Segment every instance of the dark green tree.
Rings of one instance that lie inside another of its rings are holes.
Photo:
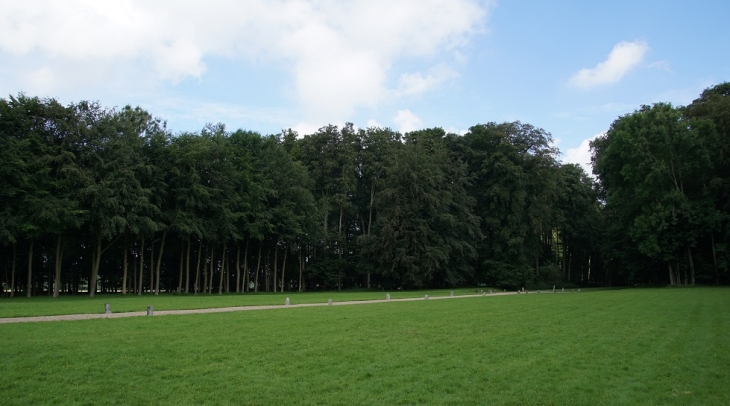
[[[692,251],[706,229],[706,217],[702,213],[707,206],[703,197],[704,185],[711,170],[710,155],[702,134],[709,129],[702,125],[696,126],[682,116],[682,112],[669,104],[659,103],[652,106],[645,106],[633,113],[617,119],[606,134],[592,142],[594,172],[598,177],[605,194],[607,209],[611,210],[624,231],[628,233],[640,252],[651,259],[665,263],[668,270],[669,282],[673,285],[683,283],[695,284],[695,270]],[[685,257],[687,265],[684,276],[679,271],[679,259]]]
[[[476,256],[475,243],[480,238],[479,219],[471,211],[475,201],[465,192],[468,185],[466,166],[450,158],[444,143],[445,132],[439,128],[408,133],[405,137],[405,144],[393,151],[392,160],[383,183],[383,190],[376,202],[379,212],[372,238],[369,242],[368,253],[374,257],[380,266],[384,278],[397,286],[412,287],[441,286],[453,286],[466,280],[471,273],[470,260]]]

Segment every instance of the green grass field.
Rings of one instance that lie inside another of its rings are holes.
[[[0,404],[340,404],[344,405],[407,404],[730,404],[730,288],[688,288],[684,289],[633,289],[570,294],[521,295],[309,308],[278,309],[262,311],[0,325]],[[213,296],[200,298],[188,307],[213,307],[202,302],[230,299]],[[83,308],[74,300],[56,302],[57,307]],[[25,307],[47,306],[41,299],[25,301]],[[15,301],[2,301],[0,307],[16,306]],[[24,310],[24,315],[45,313]],[[58,310],[54,314],[75,313]]]

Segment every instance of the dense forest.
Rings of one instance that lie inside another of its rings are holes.
[[[507,288],[588,285],[728,283],[730,233],[730,82],[708,89],[688,107],[658,103],[618,118],[592,145],[595,180],[574,164],[562,164],[549,132],[521,122],[477,124],[462,136],[434,128],[402,134],[389,129],[326,125],[313,134],[300,135],[290,129],[271,136],[243,130],[229,131],[224,124],[209,124],[199,132],[171,134],[164,121],[139,108],[110,109],[88,101],[64,106],[55,100],[21,95],[0,100],[0,269],[4,296],[151,292],[210,293],[340,289],[387,289],[487,285]]]

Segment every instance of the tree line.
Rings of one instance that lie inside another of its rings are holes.
[[[63,106],[54,99],[19,95],[0,100],[0,253],[4,295],[50,295],[107,292],[131,294],[174,292],[186,294],[335,289],[388,289],[485,285],[509,288],[567,285],[727,281],[728,231],[728,125],[726,84],[708,90],[687,109],[658,104],[617,119],[607,134],[592,143],[597,183],[577,165],[561,164],[550,133],[523,122],[477,124],[464,135],[450,134],[438,127],[401,134],[390,129],[327,125],[305,136],[288,129],[272,136],[244,130],[229,131],[223,124],[207,124],[200,132],[171,133],[161,119],[138,107],[110,108],[86,101]]]
[[[605,226],[602,251],[606,265],[618,270],[619,280],[646,282],[650,281],[681,285],[700,283],[727,283],[730,254],[730,109],[730,82],[707,88],[691,105],[676,107],[664,102],[645,106],[614,121],[607,133],[592,142],[592,164],[598,180],[600,197],[605,204],[602,210]]]

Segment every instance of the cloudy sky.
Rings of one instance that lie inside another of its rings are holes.
[[[567,161],[586,163],[588,139],[608,129],[612,121],[644,104],[663,101],[679,105],[689,104],[706,87],[730,80],[730,30],[727,25],[730,3],[726,0],[537,1],[453,0],[210,0],[206,1],[178,0],[0,0],[0,97],[18,94],[56,98],[63,103],[94,99],[106,106],[138,105],[165,119],[173,131],[197,131],[207,122],[224,122],[230,130],[241,128],[268,134],[290,127],[307,134],[328,123],[353,122],[357,127],[386,126],[401,131],[437,126],[459,133],[478,123],[520,120],[552,132]]]

